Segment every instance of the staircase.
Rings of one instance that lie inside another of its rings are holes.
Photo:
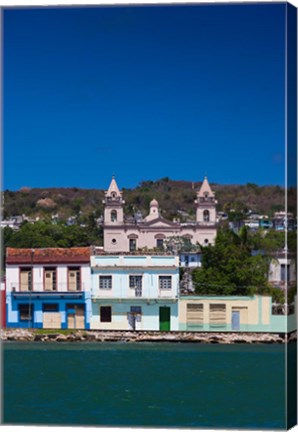
[[[194,293],[194,289],[192,279],[192,269],[188,267],[187,266],[184,270],[184,273],[180,282],[180,293],[183,294],[187,294]]]

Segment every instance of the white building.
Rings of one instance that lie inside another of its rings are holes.
[[[187,267],[192,268],[201,267],[202,263],[201,264],[202,258],[202,254],[198,252],[193,252],[189,251],[191,252],[180,252],[179,256],[180,258],[180,267]]]
[[[296,264],[295,257],[291,254],[285,250],[284,250],[275,254],[272,258],[270,263],[269,272],[269,277],[268,279],[270,284],[282,288],[288,288],[296,284]]]
[[[85,247],[71,248],[20,249],[6,248],[6,294],[7,316],[7,327],[46,328],[89,328],[89,322],[91,310],[90,289],[91,280],[90,275],[90,247]]]
[[[91,256],[91,269],[92,287],[91,291],[92,313],[90,324],[90,329],[131,330],[178,330],[178,303],[179,281],[179,257],[172,255],[156,255],[103,254]]]

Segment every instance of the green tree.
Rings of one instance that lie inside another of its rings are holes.
[[[197,294],[226,295],[251,295],[258,292],[263,292],[268,289],[267,274],[268,276],[269,262],[267,257],[262,255],[252,256],[252,250],[248,240],[248,232],[244,228],[238,235],[225,227],[219,228],[215,244],[202,247],[202,268],[195,269],[193,272],[193,283]]]

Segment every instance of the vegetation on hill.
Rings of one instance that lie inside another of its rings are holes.
[[[267,294],[272,295],[274,301],[280,303],[284,303],[284,292],[277,288],[271,288],[268,282],[269,264],[274,256],[274,252],[285,247],[285,234],[280,232],[271,231],[265,236],[259,232],[251,234],[246,226],[242,227],[237,234],[230,230],[226,224],[218,228],[216,240],[214,245],[202,246],[202,268],[195,269],[192,274],[196,294],[201,295],[240,295]],[[296,233],[292,232],[289,235],[289,242],[293,249],[296,242]]]
[[[42,218],[46,216],[57,214],[62,221],[70,216],[83,215],[88,218],[89,214],[99,218],[103,213],[103,206],[104,190],[69,188],[57,188],[37,189],[24,188],[14,192],[8,190],[4,192],[4,204],[3,215],[4,219],[17,215],[38,216]],[[186,218],[190,219],[195,217],[195,210],[194,201],[196,197],[196,192],[202,184],[185,181],[174,181],[166,177],[156,181],[142,181],[135,189],[123,189],[125,203],[125,214],[129,216],[140,210],[145,217],[149,210],[149,203],[153,198],[157,199],[163,216],[170,219],[178,217],[182,220]],[[231,218],[244,215],[247,209],[272,216],[275,211],[284,210],[285,193],[284,188],[277,186],[260,186],[250,183],[245,185],[227,185],[211,184],[218,202],[217,210],[229,213]],[[295,199],[291,199],[296,193],[294,189],[289,189],[289,203],[293,202],[288,210],[296,213]]]

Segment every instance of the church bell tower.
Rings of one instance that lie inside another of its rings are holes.
[[[217,202],[215,198],[214,192],[212,191],[208,181],[207,177],[205,177],[200,189],[197,193],[197,199],[195,200],[196,208],[196,222],[201,224],[212,225],[216,223],[216,206]]]
[[[123,223],[124,221],[123,206],[125,202],[122,198],[122,193],[119,189],[115,180],[113,175],[110,185],[108,189],[105,193],[105,198],[102,203],[105,205],[104,212],[104,225],[118,225]]]

